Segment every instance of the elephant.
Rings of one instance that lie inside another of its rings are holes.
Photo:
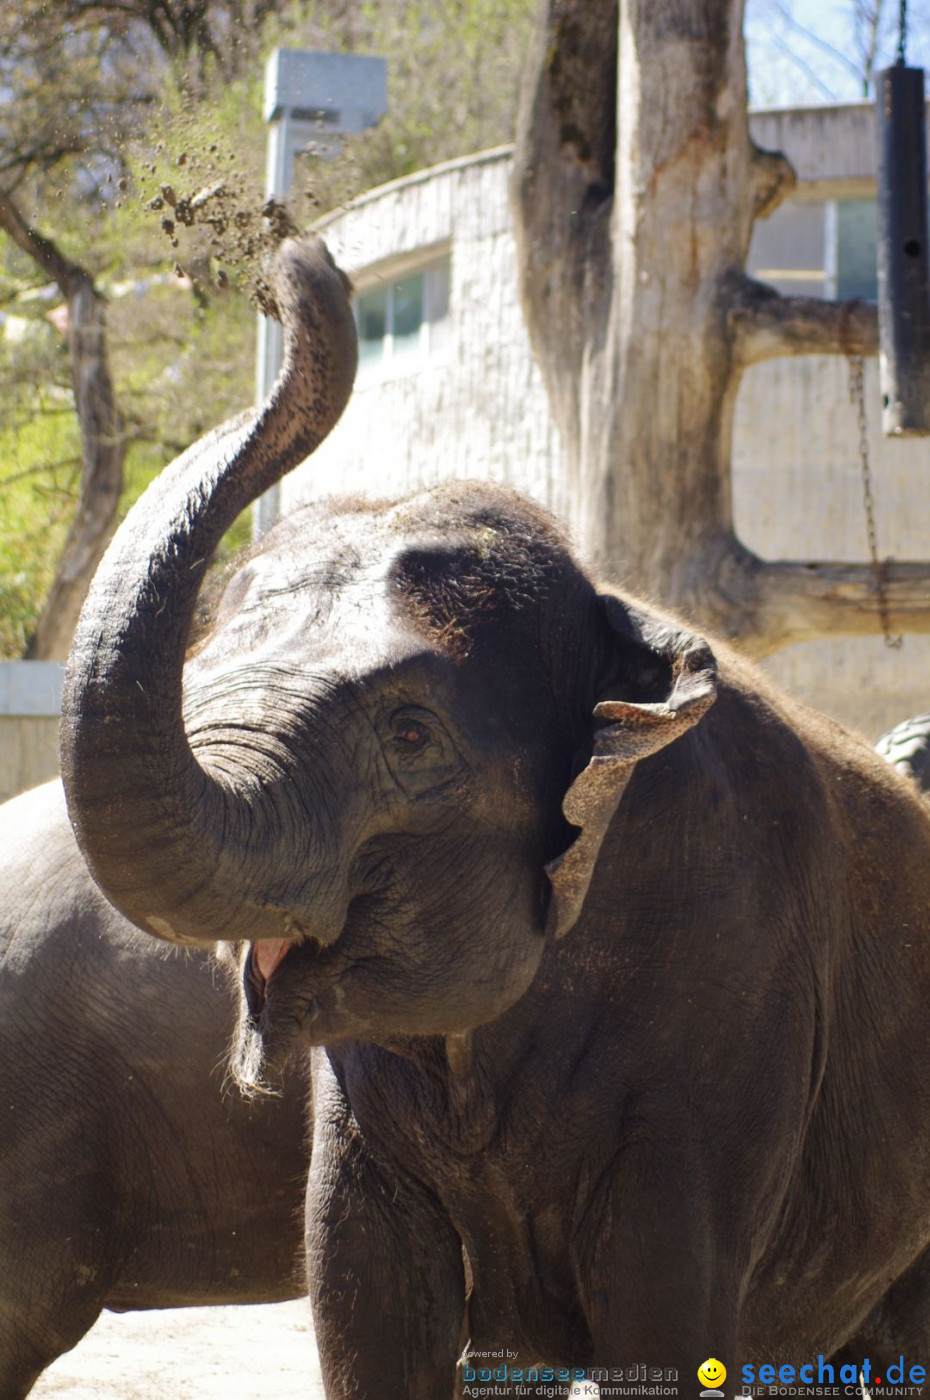
[[[305,1120],[307,1080],[295,1067],[277,1096],[249,1100],[222,1086],[237,992],[205,949],[179,953],[144,938],[103,899],[88,873],[67,818],[61,785],[57,780],[0,806],[0,862],[4,891],[0,938],[0,1397],[21,1400],[53,1359],[77,1343],[103,1309],[125,1310],[289,1299],[305,1294],[301,1222],[309,1149]]]
[[[731,647],[584,571],[558,525],[537,505],[493,484],[449,482],[402,501],[323,499],[287,516],[231,571],[189,648],[204,562],[234,514],[330,432],[351,392],[356,340],[345,282],[318,242],[284,244],[274,273],[289,351],[270,401],[189,449],[133,510],[97,574],[69,660],[63,716],[63,775],[79,844],[102,891],[143,932],[179,945],[232,944],[242,984],[233,1072],[247,1089],[271,1082],[298,1047],[311,1047],[314,1136],[306,1206],[306,1266],[328,1400],[440,1400],[491,1378],[501,1394],[547,1394],[576,1375],[611,1383],[632,1365],[685,1394],[709,1354],[739,1378],[760,1365],[799,1366],[824,1358],[855,1382],[862,1362],[915,1366],[930,1355],[930,1035],[930,815],[916,791],[861,740],[784,696]]]

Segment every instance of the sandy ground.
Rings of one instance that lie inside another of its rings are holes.
[[[120,1314],[105,1313],[75,1349],[61,1357],[43,1375],[29,1398],[66,1396],[71,1400],[217,1400],[265,1400],[270,1393],[279,1400],[325,1400],[308,1303],[297,1301],[284,1304],[167,1310]]]
[[[80,1344],[47,1369],[29,1399],[66,1396],[71,1400],[211,1400],[299,1400],[325,1400],[308,1303],[302,1301],[270,1305],[180,1309],[121,1314],[104,1313]],[[593,1395],[596,1387],[573,1387],[572,1396]]]

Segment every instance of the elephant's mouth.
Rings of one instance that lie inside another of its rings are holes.
[[[247,1094],[258,1092],[278,1092],[280,1079],[293,1048],[294,1028],[283,1036],[277,1031],[275,1045],[270,1054],[268,1043],[270,1007],[268,998],[274,995],[278,984],[276,975],[289,954],[299,946],[299,941],[283,939],[266,939],[247,945],[240,957],[240,979],[246,1014],[241,1017],[237,1034],[232,1047],[230,1063],[233,1075],[240,1088]],[[315,1012],[311,1002],[305,1009],[302,1021],[309,1021]]]
[[[259,1016],[264,1008],[268,983],[291,949],[298,945],[292,940],[284,939],[263,939],[251,944],[244,969],[244,988],[249,1011],[255,1017]]]

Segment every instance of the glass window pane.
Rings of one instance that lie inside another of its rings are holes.
[[[424,280],[423,274],[416,274],[394,283],[393,291],[393,342],[395,355],[420,346],[420,330],[423,320]]]
[[[875,200],[844,200],[837,203],[837,298],[843,300],[859,297],[877,301],[877,208]]]
[[[449,309],[449,292],[450,270],[449,260],[445,259],[429,269],[426,274],[427,281],[426,294],[428,320],[432,324],[443,320],[447,317]]]
[[[388,298],[387,287],[358,297],[356,312],[359,337],[359,355],[360,363],[371,363],[380,359],[384,351],[384,339],[387,329],[387,314]]]
[[[767,219],[757,221],[754,227],[746,268],[752,276],[772,285],[783,295],[803,295],[823,297],[826,272],[824,251],[825,233],[825,214],[823,201],[788,200]]]

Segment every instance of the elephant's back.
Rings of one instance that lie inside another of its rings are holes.
[[[0,973],[21,975],[40,947],[66,923],[75,932],[75,924],[110,922],[113,912],[94,885],[76,843],[69,823],[60,780],[55,780],[13,798],[0,806]]]
[[[188,1016],[196,1008],[205,1031],[228,1034],[236,998],[218,974],[210,951],[179,952],[137,932],[105,899],[92,880],[76,842],[67,814],[61,782],[57,779],[0,805],[0,1008],[6,992],[23,1004],[69,1002],[69,1015],[79,1019],[83,1010],[130,1019],[136,1037],[141,1030],[139,1016],[147,1007],[153,1017]]]
[[[83,1076],[82,1095],[86,1100],[116,1075],[121,1081],[128,1070],[161,1067],[182,1027],[190,1064],[207,1063],[212,1071],[223,1054],[234,1014],[233,991],[218,979],[209,952],[179,954],[138,933],[101,895],[91,878],[75,840],[67,815],[61,783],[56,780],[0,805],[0,1040],[8,1067],[21,1063],[37,1076],[49,1064],[63,1078],[71,1061],[95,1065],[97,1085]]]

